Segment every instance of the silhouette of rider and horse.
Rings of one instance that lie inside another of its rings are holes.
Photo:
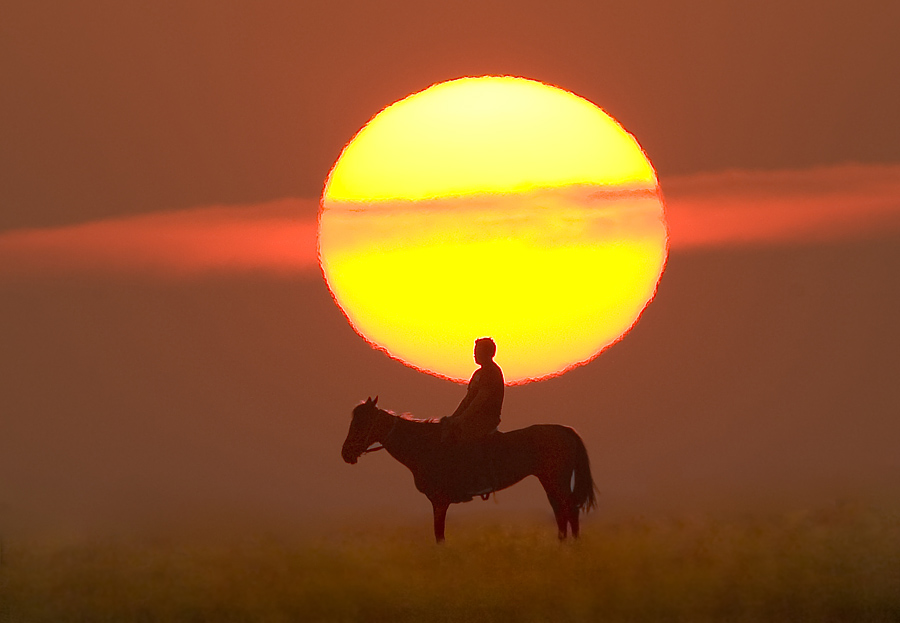
[[[350,427],[342,448],[342,457],[346,463],[355,464],[363,453],[384,449],[412,472],[416,488],[431,500],[434,517],[434,534],[438,543],[444,540],[446,514],[450,504],[471,501],[476,495],[486,499],[493,492],[507,488],[531,475],[536,476],[544,488],[556,519],[559,539],[565,539],[569,531],[576,539],[579,534],[579,511],[588,512],[595,504],[595,490],[586,449],[582,439],[572,428],[560,425],[544,424],[506,432],[498,432],[504,392],[504,379],[501,369],[493,360],[497,347],[491,338],[482,338],[475,341],[474,358],[479,367],[469,381],[466,395],[452,415],[436,420],[422,420],[380,409],[371,397],[354,408]]]

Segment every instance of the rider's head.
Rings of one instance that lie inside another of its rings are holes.
[[[475,340],[474,357],[477,364],[482,365],[491,361],[495,355],[496,351],[496,344],[491,338],[487,337]]]

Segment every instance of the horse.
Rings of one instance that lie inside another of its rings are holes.
[[[433,508],[434,536],[437,543],[444,542],[446,514],[451,503],[468,501],[480,493],[485,500],[490,492],[505,489],[532,475],[536,476],[543,486],[555,516],[560,541],[566,540],[569,528],[574,539],[579,537],[579,512],[587,512],[596,506],[595,488],[585,444],[574,429],[561,425],[543,424],[506,432],[495,432],[484,438],[483,447],[488,461],[491,486],[486,496],[481,491],[468,495],[459,495],[459,473],[467,468],[464,463],[471,455],[460,451],[460,446],[441,442],[442,423],[438,420],[423,420],[377,408],[377,395],[374,400],[370,397],[353,409],[351,423],[341,451],[344,462],[355,465],[362,454],[383,449],[412,472],[416,488],[430,500]]]

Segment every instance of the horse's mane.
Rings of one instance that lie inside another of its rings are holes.
[[[407,422],[410,422],[420,424],[434,424],[439,422],[440,418],[433,418],[425,419],[417,418],[408,413],[396,413],[390,410],[378,408],[379,410],[386,413],[391,416]]]

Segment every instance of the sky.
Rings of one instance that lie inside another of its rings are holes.
[[[58,5],[6,2],[0,32],[0,375],[0,520],[39,524],[96,519],[132,523],[149,511],[210,508],[303,521],[376,509],[413,515],[429,511],[404,469],[380,453],[347,467],[338,456],[353,405],[376,393],[385,407],[431,418],[452,412],[465,389],[405,367],[371,348],[353,332],[327,293],[315,260],[315,219],[326,176],[346,143],[379,109],[441,80],[487,74],[524,76],[563,87],[601,106],[637,138],[657,170],[669,217],[671,254],[656,297],[632,332],[593,362],[556,379],[508,390],[503,428],[553,421],[575,426],[585,438],[600,488],[602,514],[664,508],[687,512],[723,503],[803,505],[850,497],[895,500],[898,483],[896,358],[900,304],[894,283],[900,263],[900,84],[899,6],[893,2],[619,3],[557,2],[362,3],[224,2],[141,3],[75,2]],[[550,512],[535,482],[501,494],[500,507]]]

